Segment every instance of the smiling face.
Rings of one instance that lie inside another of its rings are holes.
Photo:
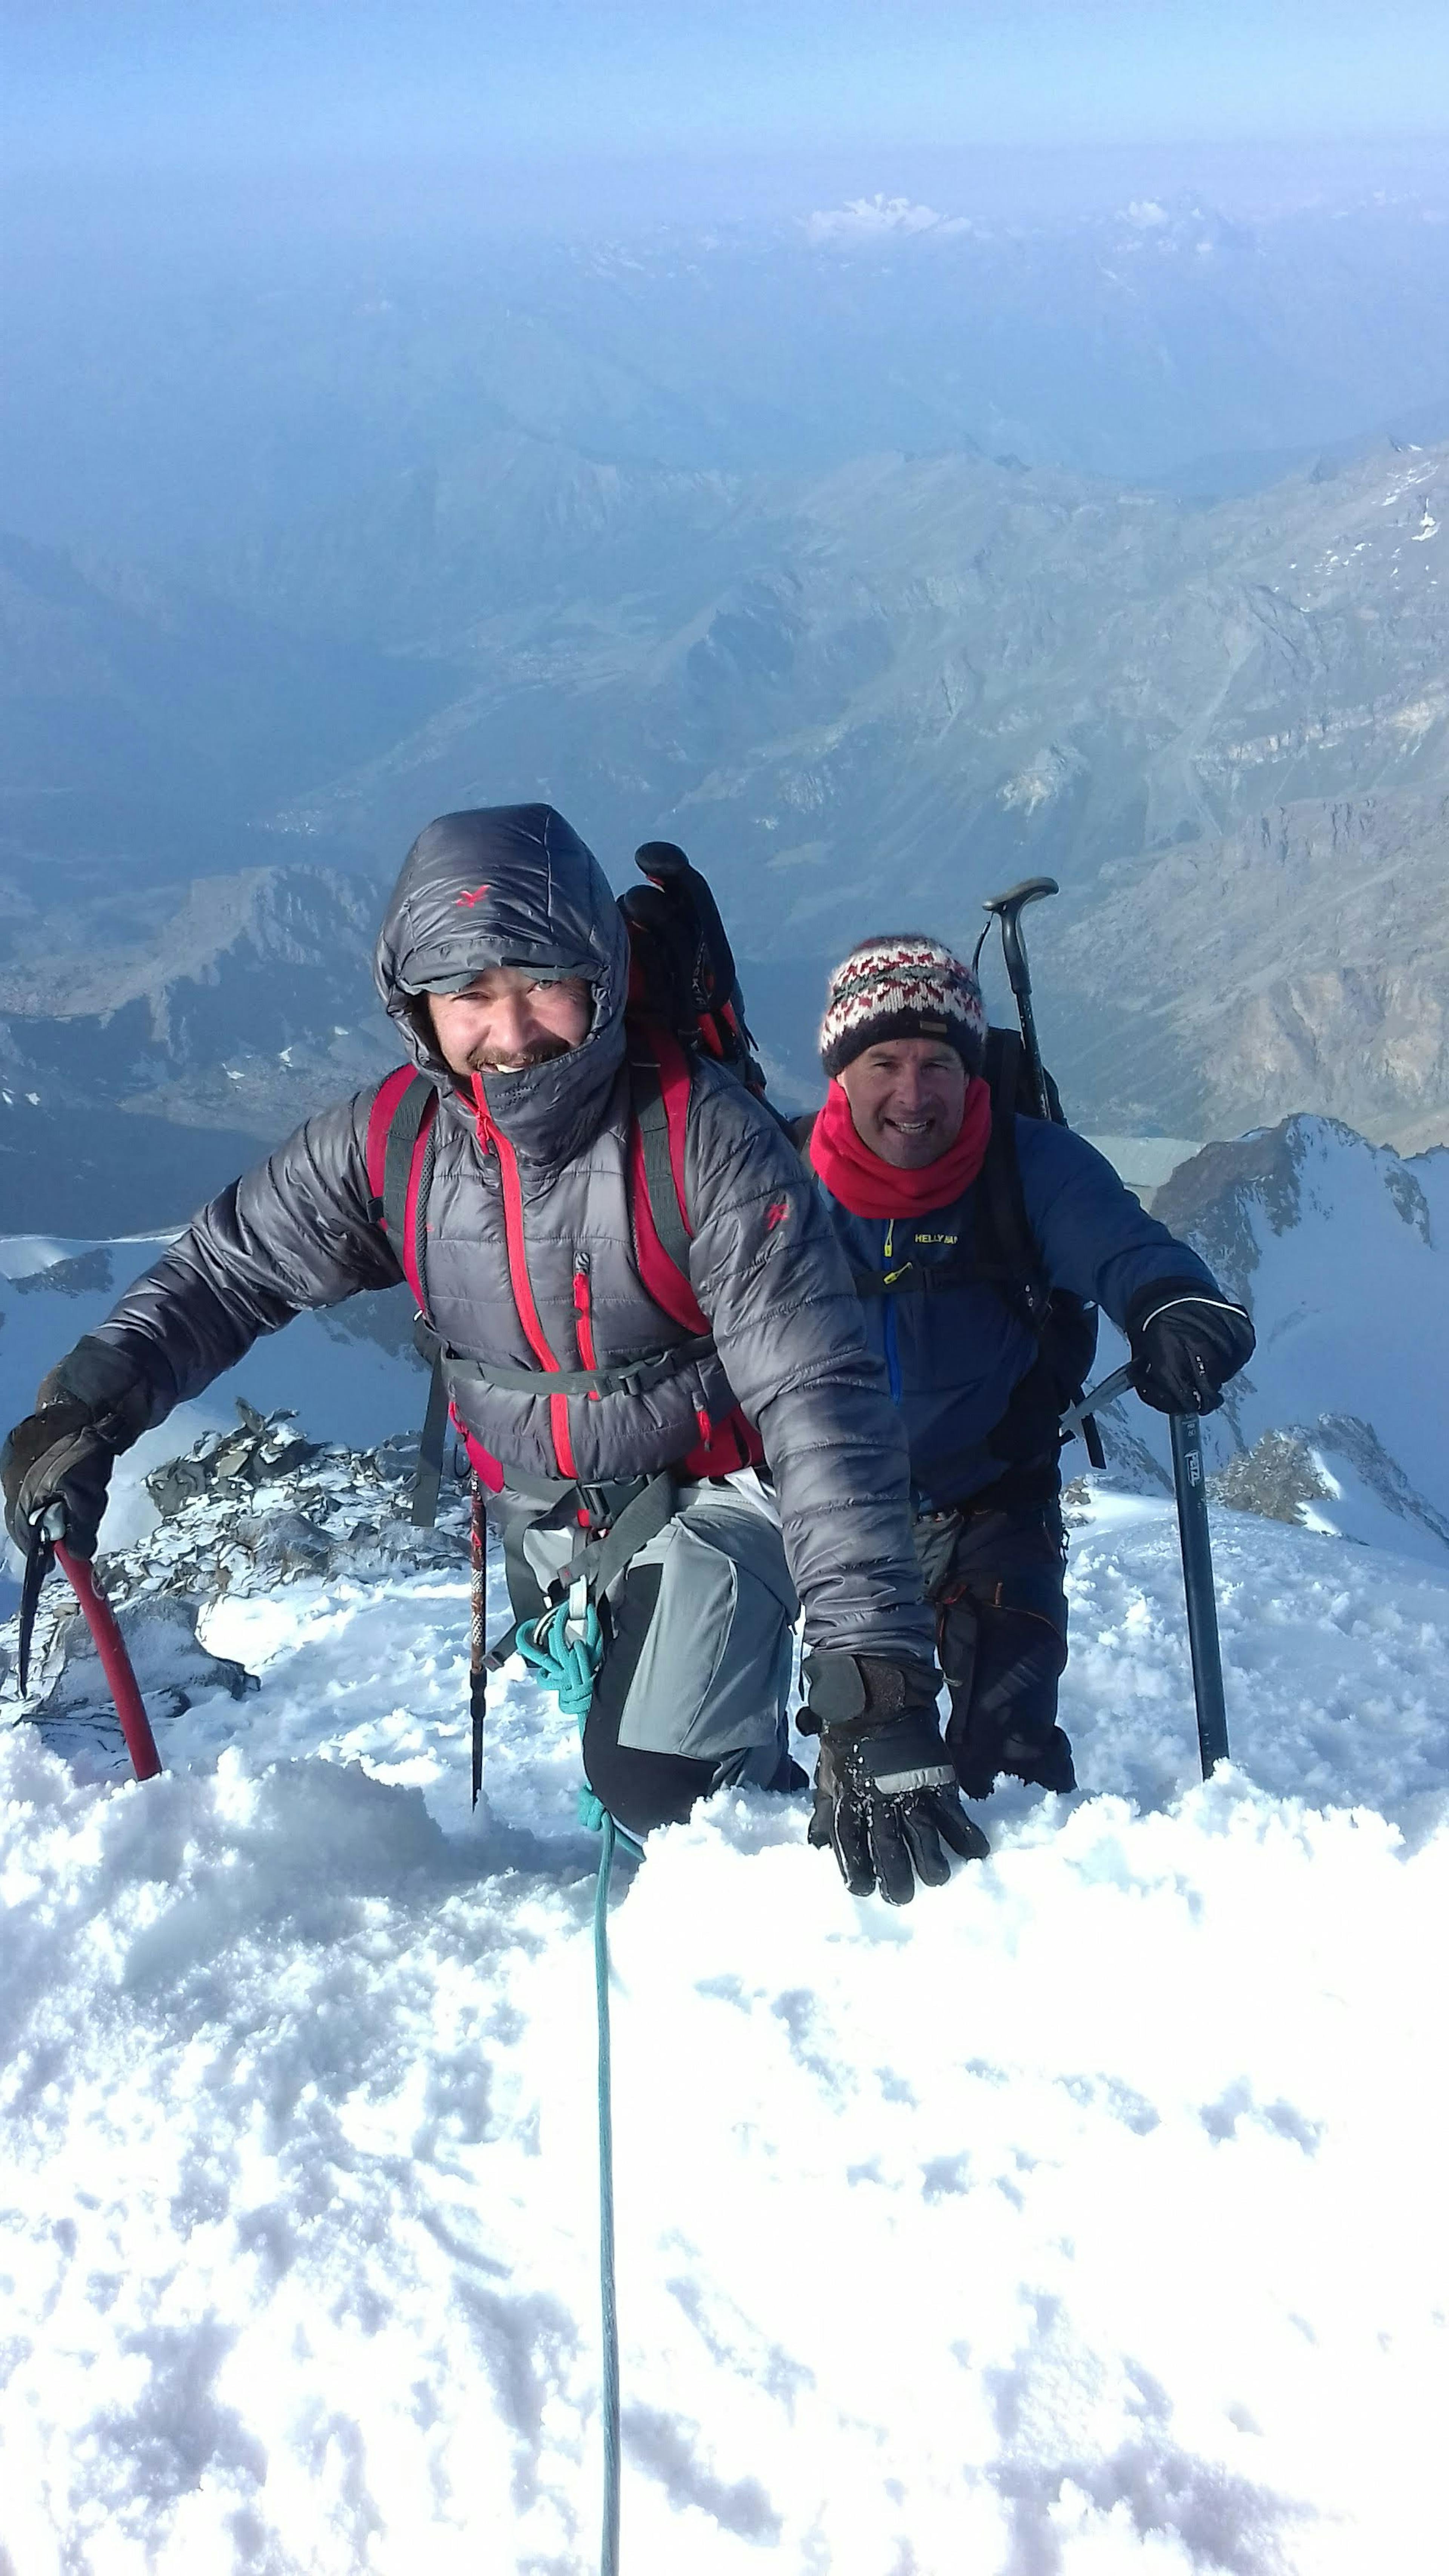
[[[938,1159],[958,1137],[964,1117],[968,1077],[964,1061],[954,1046],[939,1040],[908,1037],[881,1042],[862,1051],[837,1077],[847,1098],[853,1124],[863,1143],[885,1163],[900,1169],[921,1169]]]
[[[484,970],[459,994],[430,993],[427,997],[428,1014],[438,1051],[451,1070],[463,1076],[476,1071],[518,1072],[571,1051],[588,1035],[591,1019],[591,988],[581,977],[539,982],[528,970],[500,966]]]

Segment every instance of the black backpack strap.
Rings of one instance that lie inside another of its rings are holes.
[[[412,1491],[411,1518],[415,1527],[431,1529],[436,1525],[449,1421],[450,1399],[439,1339],[421,1314],[414,1326],[414,1344],[431,1369],[428,1397]]]
[[[659,1067],[650,1057],[631,1051],[629,1067],[633,1114],[640,1135],[645,1186],[654,1231],[665,1254],[688,1282],[690,1240],[676,1185],[670,1149],[668,1122]]]
[[[692,1362],[711,1355],[716,1347],[712,1334],[693,1335],[661,1352],[593,1369],[553,1370],[453,1357],[448,1363],[451,1382],[456,1385],[472,1384],[499,1391],[598,1398],[617,1393],[636,1397],[669,1380]]]
[[[394,1241],[401,1244],[406,1226],[408,1198],[414,1161],[426,1121],[428,1132],[423,1146],[424,1162],[417,1194],[413,1251],[419,1277],[423,1275],[417,1249],[425,1238],[426,1205],[435,1151],[434,1121],[429,1118],[430,1107],[436,1109],[437,1094],[432,1084],[419,1075],[397,1106],[388,1135],[383,1194],[383,1220]]]
[[[1022,1041],[1013,1030],[993,1031],[988,1060],[992,1111],[990,1137],[978,1184],[976,1236],[976,1276],[997,1288],[1035,1330],[1039,1331],[1049,1293],[1038,1248],[1027,1216],[1016,1149],[1016,1104],[1021,1071]]]

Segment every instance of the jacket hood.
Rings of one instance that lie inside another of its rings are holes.
[[[482,1084],[490,1118],[524,1158],[551,1163],[569,1159],[599,1130],[625,1049],[624,1011],[628,979],[628,939],[613,894],[596,859],[555,808],[536,803],[446,814],[425,827],[407,856],[384,916],[373,963],[377,989],[408,1054],[471,1119],[473,1107],[433,1046],[417,998],[432,991],[457,992],[489,966],[516,966],[583,978],[593,993],[592,1028],[578,1049],[521,1073],[486,1073]]]

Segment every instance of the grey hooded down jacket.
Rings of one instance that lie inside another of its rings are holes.
[[[626,1029],[627,939],[607,882],[592,855],[553,809],[537,805],[450,814],[428,826],[411,850],[387,911],[376,953],[376,983],[405,1050],[440,1093],[425,1248],[427,1308],[448,1354],[512,1369],[539,1367],[509,1267],[503,1191],[514,1186],[535,1329],[562,1370],[580,1369],[578,1278],[586,1278],[598,1367],[662,1351],[688,1337],[646,1294],[637,1269],[628,1178],[631,1118]],[[719,1423],[737,1400],[760,1433],[777,1488],[788,1562],[804,1608],[808,1644],[882,1655],[929,1656],[934,1642],[910,1539],[904,1438],[831,1225],[792,1148],[765,1110],[729,1076],[705,1062],[692,1068],[685,1165],[691,1284],[717,1349],[642,1393],[563,1397],[489,1387],[463,1366],[451,1384],[459,1415],[505,1469],[599,1481],[647,1473],[682,1459],[698,1440],[702,1412]],[[371,1089],[308,1120],[277,1152],[214,1200],[98,1330],[140,1362],[154,1389],[153,1421],[200,1390],[294,1313],[398,1282],[401,1270],[373,1213],[366,1158]],[[482,1077],[488,1118],[507,1151],[489,1142],[472,1100],[435,1052],[419,995],[459,987],[495,963],[582,976],[593,990],[592,1028],[579,1048],[523,1072]]]

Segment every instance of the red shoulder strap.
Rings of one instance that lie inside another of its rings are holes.
[[[383,1222],[387,1140],[399,1101],[416,1075],[414,1067],[400,1066],[384,1078],[377,1088],[370,1112],[366,1143],[366,1162],[369,1187],[374,1203],[374,1222]]]
[[[373,1220],[382,1226],[403,1268],[420,1310],[427,1313],[419,1247],[426,1221],[426,1181],[430,1169],[429,1136],[438,1105],[435,1086],[412,1068],[404,1065],[388,1075],[378,1087],[369,1116],[366,1157]]]
[[[687,1265],[692,1229],[686,1208],[684,1178],[690,1087],[689,1063],[677,1041],[659,1025],[650,1023],[631,1027],[629,1068],[631,1085],[630,1198],[639,1275],[650,1297],[675,1321],[694,1334],[709,1328],[691,1288]]]

